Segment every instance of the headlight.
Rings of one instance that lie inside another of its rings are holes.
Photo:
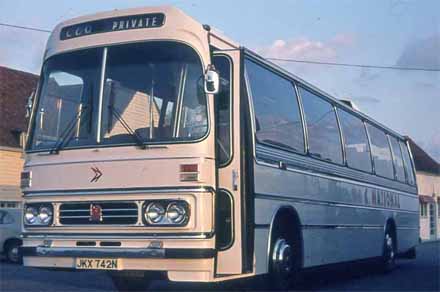
[[[187,202],[183,200],[176,201],[168,200],[156,200],[154,201],[148,201],[144,203],[144,224],[148,225],[167,226],[184,226],[188,221],[190,215],[190,211],[189,206]]]
[[[27,207],[25,213],[25,220],[26,224],[33,224],[35,223],[37,219],[38,213],[37,209],[33,207]]]
[[[49,207],[43,206],[44,207],[40,207],[38,217],[41,223],[46,224],[48,224],[52,219],[53,214],[51,209]]]
[[[150,203],[145,210],[145,212],[144,216],[147,222],[151,224],[158,223],[163,220],[165,212],[165,210],[163,206],[159,203]]]
[[[51,224],[53,220],[53,208],[51,204],[41,203],[37,203],[35,204],[30,204],[25,206],[24,221],[26,226],[47,226]]]
[[[185,205],[180,203],[175,202],[168,205],[166,214],[169,221],[176,224],[180,224],[186,220],[187,216],[186,206]]]

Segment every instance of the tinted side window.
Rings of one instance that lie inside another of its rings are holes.
[[[246,60],[245,63],[252,98],[254,103],[254,107],[256,118],[256,137],[258,142],[268,144],[290,150],[305,152],[303,132],[297,98],[293,84],[289,81],[262,67],[251,61]]]
[[[403,159],[401,150],[397,138],[390,136],[389,136],[393,158],[394,165],[397,179],[402,182],[405,182],[405,175]]]
[[[330,103],[310,92],[300,87],[299,86],[300,96],[301,96],[304,109],[308,133],[308,139],[310,155],[326,160],[337,163],[342,164],[343,160],[342,155],[342,148],[340,134],[335,112],[333,107]]]
[[[231,99],[231,66],[228,58],[223,56],[215,56],[213,59],[214,66],[218,71],[220,75],[220,89],[215,99],[216,123],[217,137],[216,141],[217,145],[217,158],[220,165],[225,164],[229,159],[231,155],[231,131],[230,127],[231,113],[230,107]]]
[[[343,110],[338,110],[338,112],[344,139],[346,153],[347,165],[352,168],[358,169],[363,171],[370,172],[372,171],[372,168],[370,152],[368,140],[364,124],[362,120],[350,114]]]
[[[371,148],[376,174],[385,177],[394,179],[394,174],[392,162],[391,153],[386,134],[381,130],[373,126],[368,125],[368,132],[370,136]]]
[[[400,146],[403,156],[405,170],[407,178],[407,182],[412,185],[415,185],[415,179],[412,164],[411,159],[409,154],[409,150],[405,143],[401,142],[399,142]]]

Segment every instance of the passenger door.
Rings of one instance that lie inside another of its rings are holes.
[[[239,274],[247,271],[246,264],[252,263],[252,259],[249,259],[249,246],[242,242],[247,242],[245,226],[245,209],[243,203],[242,164],[242,155],[241,150],[243,146],[241,139],[241,115],[240,84],[241,80],[240,55],[240,50],[216,51],[213,58],[213,64],[220,73],[221,81],[220,92],[216,95],[215,100],[217,177],[216,214],[216,246],[218,251],[216,270],[216,274]]]

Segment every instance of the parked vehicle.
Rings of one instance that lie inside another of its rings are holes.
[[[57,26],[48,41],[39,88],[34,101],[26,150],[26,160],[21,180],[24,197],[24,265],[35,267],[109,270],[116,287],[126,291],[138,279],[129,273],[143,274],[146,280],[156,279],[159,272],[172,281],[217,282],[269,273],[274,284],[284,289],[294,282],[301,270],[325,265],[374,258],[381,260],[384,271],[394,266],[397,253],[412,251],[418,242],[418,196],[411,153],[405,137],[229,39],[207,25],[202,25],[177,9],[164,7],[113,11],[66,21]]]
[[[18,248],[22,245],[22,240],[20,239],[21,227],[21,223],[22,213],[21,209],[13,209],[9,210],[0,210],[0,252],[5,255],[8,261],[15,263],[21,263],[21,256]]]

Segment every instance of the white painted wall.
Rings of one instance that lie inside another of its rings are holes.
[[[417,181],[418,185],[419,195],[429,196],[434,198],[436,204],[434,204],[435,210],[434,215],[437,222],[436,238],[440,238],[440,218],[438,215],[440,212],[439,208],[440,198],[440,176],[428,173],[422,172],[416,172]],[[420,238],[423,240],[430,240],[435,239],[430,237],[430,213],[428,207],[428,212],[427,217],[420,217]]]

